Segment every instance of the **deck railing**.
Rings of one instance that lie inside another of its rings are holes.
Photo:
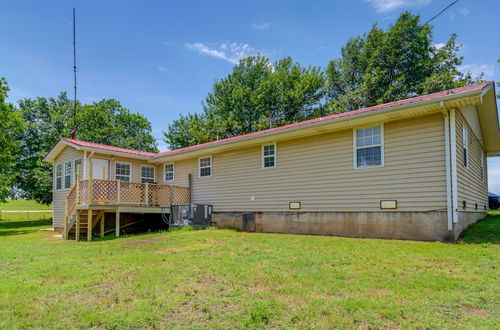
[[[98,204],[121,205],[150,206],[166,207],[177,204],[189,204],[189,188],[176,186],[156,184],[127,182],[118,180],[104,179],[88,179],[84,180],[79,180],[70,190],[66,198],[66,218],[70,217],[76,207],[80,204]]]

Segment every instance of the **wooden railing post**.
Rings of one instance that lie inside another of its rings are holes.
[[[92,168],[92,164],[89,168],[88,188],[88,204],[91,204],[93,197],[93,191],[92,193],[93,188],[92,175],[93,177]]]
[[[169,199],[169,204],[170,206],[173,205],[174,194],[173,187],[172,185],[169,185],[169,194],[170,192],[169,196],[170,194]]]
[[[81,178],[80,177],[80,166],[82,165],[77,165],[77,170],[76,187],[76,205],[78,205],[79,201],[79,182]]]
[[[117,204],[120,204],[121,200],[121,180],[117,180]]]
[[[144,186],[145,194],[145,205],[149,205],[149,184],[147,183],[146,182]]]

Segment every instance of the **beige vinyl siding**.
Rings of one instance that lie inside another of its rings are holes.
[[[480,172],[481,154],[484,150],[479,140],[468,124],[460,111],[456,111],[456,130],[457,152],[457,175],[458,197],[458,210],[475,212],[475,203],[478,203],[478,211],[484,212],[484,206],[488,205],[487,192],[487,164],[486,155],[483,159],[484,163],[484,171],[482,181]],[[463,130],[464,124],[468,131],[468,168],[464,167],[463,158]],[[466,201],[466,209],[463,208],[463,201]]]
[[[214,211],[288,211],[289,202],[299,200],[302,204],[301,211],[379,211],[380,200],[393,199],[398,200],[398,211],[416,211],[445,210],[446,206],[444,138],[443,116],[440,114],[431,116],[395,122],[389,122],[384,124],[385,165],[381,167],[354,169],[353,158],[353,129],[345,130],[292,140],[276,141],[277,153],[277,168],[263,169],[261,163],[261,145],[249,147],[227,152],[212,154],[213,176],[198,178],[198,158],[175,162],[175,181],[171,184],[188,186],[188,174],[192,172],[193,184],[193,202],[214,204]],[[254,195],[255,201],[251,200]]]
[[[131,167],[131,182],[141,182],[141,165],[151,166],[155,166],[155,181],[159,183],[163,183],[162,174],[163,176],[163,170],[161,165],[158,166],[150,163],[146,160],[122,157],[114,157],[106,154],[94,153],[93,158],[109,159],[110,163],[110,178],[115,180],[115,172],[116,174],[115,166],[116,162],[121,162],[130,163]]]
[[[74,183],[74,164],[75,160],[79,159],[83,159],[83,152],[75,149],[71,147],[66,147],[59,155],[55,160],[53,167],[53,227],[64,228],[65,218],[64,202],[68,193],[70,189],[64,189],[64,174],[63,177],[63,189],[59,190],[55,190],[55,169],[58,164],[63,164],[63,175],[64,173],[64,163],[70,161],[72,162],[72,172],[71,187]]]

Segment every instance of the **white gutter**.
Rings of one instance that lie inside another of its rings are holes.
[[[443,109],[444,122],[445,138],[445,161],[446,183],[447,209],[447,228],[450,232],[453,228],[453,218],[452,197],[451,180],[450,176],[451,172],[450,165],[450,127],[448,111]],[[444,101],[440,106],[444,107]]]
[[[451,181],[452,193],[453,223],[458,223],[458,215],[457,211],[458,207],[458,199],[457,176],[457,161],[456,152],[457,148],[456,143],[456,111],[454,107],[450,111],[450,128],[451,162]]]

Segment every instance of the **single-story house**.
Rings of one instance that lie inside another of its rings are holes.
[[[62,137],[44,158],[54,166],[53,206],[54,210],[53,226],[67,236],[90,233],[100,220],[102,234],[106,219],[119,233],[120,223],[127,216],[168,213],[170,205],[189,204],[213,205],[213,219],[218,226],[237,227],[256,232],[309,234],[402,239],[454,241],[465,227],[486,215],[488,202],[487,191],[487,157],[500,156],[500,130],[493,82],[484,82],[468,86],[324,117],[160,153],[125,149]]]

